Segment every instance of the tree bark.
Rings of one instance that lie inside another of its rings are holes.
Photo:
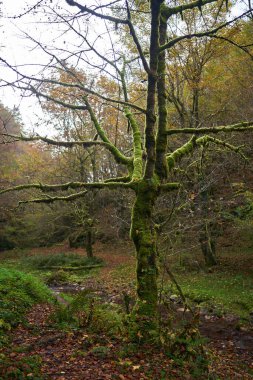
[[[137,258],[137,294],[138,298],[135,310],[135,314],[141,336],[144,340],[148,340],[152,337],[152,333],[157,329],[157,302],[158,298],[157,281],[157,275],[158,275],[156,259],[157,259],[156,238],[155,230],[152,221],[152,215],[154,204],[158,194],[156,185],[150,180],[142,180],[138,187],[136,200],[133,209],[132,214],[131,237],[135,245]]]
[[[87,256],[88,258],[92,258],[93,256],[93,250],[92,245],[93,241],[92,236],[92,228],[88,228],[87,230],[86,237],[86,245],[85,245]]]
[[[213,237],[212,238],[212,233],[208,224],[206,222],[200,234],[199,240],[204,259],[207,266],[212,266],[217,265],[217,261],[215,249],[215,241]]]

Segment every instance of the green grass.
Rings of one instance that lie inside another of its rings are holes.
[[[5,333],[13,327],[23,321],[26,313],[34,304],[42,302],[49,302],[53,300],[52,294],[46,286],[36,278],[34,276],[15,270],[7,268],[1,268],[0,271],[0,343],[1,341],[1,336],[4,337]]]
[[[225,312],[235,314],[244,319],[248,319],[250,311],[253,311],[253,291],[252,254],[251,236],[247,237],[241,239],[241,247],[235,244],[217,252],[220,254],[221,264],[215,267],[211,274],[204,270],[194,271],[188,267],[183,268],[179,266],[179,258],[175,256],[170,258],[170,264],[172,271],[186,296],[191,300],[197,303],[202,307],[212,310],[219,315]],[[59,254],[41,254],[30,256],[28,251],[21,251],[3,255],[4,266],[11,268],[19,267],[23,271],[31,273],[45,282],[51,284],[59,277],[59,271],[45,269],[48,266],[75,266],[94,265],[102,263],[99,259],[95,258],[91,260],[84,256],[67,252]],[[131,290],[134,297],[135,281],[135,266],[131,264],[120,265],[112,270],[111,274],[111,278],[105,286],[117,287],[120,288],[124,287]],[[92,277],[99,277],[99,270],[95,269],[90,271],[78,271],[74,272],[68,271],[61,272],[62,278],[62,282],[73,283],[84,283],[87,278]],[[199,260],[201,256],[195,251],[191,258]],[[171,291],[176,292],[175,287]]]
[[[199,246],[193,251],[189,252],[187,247],[178,247],[178,251],[182,248],[181,255],[171,255],[169,258],[169,265],[177,281],[188,299],[200,305],[200,307],[221,315],[225,313],[233,314],[238,316],[243,320],[249,320],[250,314],[253,310],[253,255],[252,228],[248,229],[244,226],[239,229],[235,229],[226,236],[219,242],[223,245],[217,246],[217,252],[219,265],[213,267],[210,271],[204,266],[203,259]],[[199,262],[199,267],[192,268],[179,266],[185,257],[187,262]],[[171,292],[176,293],[174,284]],[[170,282],[167,286],[172,286]]]
[[[36,255],[32,255],[26,250],[13,250],[11,251],[7,251],[0,254],[2,262],[5,268],[15,269],[17,268],[38,278],[42,281],[49,285],[57,283],[59,272],[64,272],[65,281],[59,281],[59,284],[64,282],[73,283],[82,283],[85,279],[89,278],[100,269],[99,268],[95,268],[88,270],[84,269],[80,269],[77,271],[72,270],[72,271],[65,270],[65,268],[78,268],[84,266],[103,265],[102,259],[96,257],[90,258],[73,253],[64,252],[62,253],[53,253],[47,254],[40,253]],[[46,269],[55,266],[55,269]]]
[[[48,288],[40,281],[35,277],[29,274],[25,273],[9,268],[0,268],[0,347],[6,347],[10,344],[8,333],[9,331],[20,323],[24,323],[26,314],[31,307],[37,303],[52,302],[54,298]],[[39,356],[32,356],[22,358],[17,360],[9,357],[4,353],[0,353],[0,372],[2,376],[1,379],[27,379],[31,373],[34,380],[39,380],[43,378],[40,375],[41,360]]]
[[[249,313],[253,311],[253,261],[252,248],[249,244],[251,237],[247,236],[231,246],[224,248],[219,248],[218,252],[220,264],[212,268],[210,272],[204,269],[202,265],[200,270],[194,271],[187,267],[181,268],[176,257],[170,259],[170,266],[178,282],[187,298],[195,302],[204,308],[218,314],[228,313],[236,315],[243,319],[249,320]],[[190,256],[191,260],[197,260],[201,263],[202,256],[197,252]],[[172,291],[176,293],[174,285]]]
[[[222,273],[217,273],[179,274],[177,278],[186,297],[202,305],[210,308],[215,307],[219,313],[224,309],[224,312],[230,312],[238,315],[242,318],[249,318],[249,312],[253,310],[253,286],[251,278],[244,278],[242,274],[234,275]]]

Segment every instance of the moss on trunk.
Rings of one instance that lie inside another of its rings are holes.
[[[138,186],[137,195],[132,214],[131,237],[135,245],[137,258],[137,292],[138,300],[134,311],[141,337],[145,340],[150,340],[152,337],[157,327],[157,302],[158,298],[157,283],[157,273],[158,275],[156,259],[157,254],[156,243],[156,236],[154,227],[152,221],[152,214],[155,201],[158,195],[158,188],[156,182],[153,180],[142,180]]]

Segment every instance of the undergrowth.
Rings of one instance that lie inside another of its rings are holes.
[[[0,372],[2,375],[1,380],[6,380],[10,379],[23,380],[27,379],[38,380],[44,380],[40,373],[41,363],[41,359],[38,355],[34,355],[27,357],[23,357],[18,360],[7,357],[2,353],[0,356]]]
[[[45,285],[36,278],[30,275],[13,269],[1,268],[0,271],[0,345],[5,339],[5,333],[9,330],[25,320],[25,314],[32,305],[42,302],[48,302],[53,300],[51,293]]]
[[[111,335],[117,335],[122,333],[124,328],[123,323],[124,314],[123,314],[118,306],[114,304],[101,303],[99,299],[94,297],[91,290],[87,289],[88,290],[81,291],[78,295],[71,299],[67,305],[59,304],[51,316],[52,322],[65,329],[74,328],[85,328],[95,333],[105,333]]]
[[[253,310],[253,292],[252,279],[244,277],[240,274],[233,276],[229,274],[216,272],[218,273],[199,273],[195,275],[191,273],[191,275],[185,273],[184,275],[180,274],[177,277],[181,287],[186,297],[195,303],[199,304],[199,306],[219,316],[228,313],[232,313],[237,315],[244,319],[248,320],[250,312]]]
[[[102,259],[95,257],[90,258],[82,256],[72,253],[59,253],[55,254],[50,254],[45,255],[41,254],[33,256],[28,256],[23,258],[21,264],[28,267],[35,269],[46,269],[52,267],[78,267],[85,266],[102,264]]]

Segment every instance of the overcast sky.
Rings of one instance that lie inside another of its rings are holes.
[[[24,32],[32,36],[38,41],[50,44],[57,40],[57,47],[64,43],[64,48],[69,47],[70,50],[76,47],[73,41],[77,39],[75,35],[72,42],[69,34],[66,42],[63,38],[57,39],[62,33],[62,27],[53,23],[51,28],[45,14],[41,13],[41,9],[38,9],[38,14],[29,13],[19,18],[12,18],[13,16],[22,15],[38,3],[38,0],[21,0],[17,1],[3,0],[2,9],[2,13],[0,33],[0,48],[1,46],[0,56],[13,65],[19,65],[19,70],[26,74],[32,74],[39,73],[41,69],[40,65],[47,64],[49,59],[39,48],[34,48],[34,43],[24,36]],[[0,101],[6,106],[10,108],[15,107],[19,109],[25,125],[29,130],[37,128],[36,124],[38,120],[45,117],[35,97],[21,97],[20,91],[6,87],[0,89]],[[0,68],[1,72],[0,77],[5,79],[10,82],[16,79],[16,74],[10,71],[4,64],[0,63]],[[94,39],[97,32],[102,33],[104,26],[103,21],[99,26],[97,21],[90,25],[89,32],[94,34]],[[68,10],[76,12],[77,8],[69,7],[64,0],[53,0],[53,5],[58,5]],[[94,0],[86,0],[85,5],[94,4]],[[43,4],[51,4],[51,0],[43,0]],[[44,132],[46,128],[42,127],[38,133]],[[108,0],[101,0],[103,4],[108,4]],[[26,67],[25,65],[33,63],[33,66]],[[80,3],[85,3],[81,0]]]
[[[8,0],[3,0],[2,9],[3,17],[1,20],[0,38],[1,56],[12,64],[20,65],[30,63],[42,63],[43,56],[37,50],[33,50],[28,40],[24,38],[22,31],[25,30],[28,32],[37,33],[37,37],[39,37],[39,33],[34,22],[34,15],[27,15],[16,19],[8,18],[22,14],[36,4],[37,0],[12,1]],[[0,88],[0,101],[6,106],[10,108],[15,107],[19,109],[24,123],[28,129],[34,129],[39,117],[43,116],[38,103],[35,97],[30,97],[22,98],[19,90],[12,90],[9,86],[4,88]],[[16,76],[8,69],[1,64],[1,76],[9,81],[14,80]]]

